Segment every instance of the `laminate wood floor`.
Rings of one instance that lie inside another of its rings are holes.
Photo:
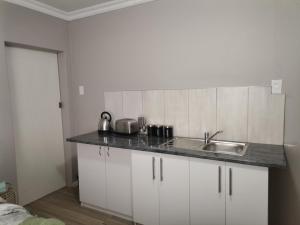
[[[49,195],[26,206],[25,207],[32,215],[36,215],[41,217],[50,218],[56,218],[61,220],[67,224],[65,225],[127,225],[132,224],[132,222],[121,219],[114,216],[110,215],[87,208],[81,207],[79,200],[77,188],[64,188]]]

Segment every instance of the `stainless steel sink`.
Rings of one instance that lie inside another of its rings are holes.
[[[211,152],[227,154],[241,156],[245,155],[248,145],[245,143],[229,142],[217,141],[213,141],[208,144],[204,146],[203,146],[202,150]]]
[[[177,137],[161,145],[161,147],[168,148],[176,148],[192,150],[196,150],[201,151],[203,147],[205,144],[204,140],[200,139],[185,138],[181,138]]]
[[[169,149],[176,148],[191,150],[198,151],[202,151],[216,153],[233,155],[238,156],[244,156],[247,150],[248,144],[244,143],[233,142],[221,141],[212,141],[206,145],[204,140],[200,139],[184,138],[175,138],[159,146]]]

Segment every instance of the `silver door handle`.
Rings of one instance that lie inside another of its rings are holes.
[[[107,156],[110,157],[109,146],[107,146]]]
[[[163,160],[164,159],[160,158],[160,180],[163,181]]]
[[[154,181],[155,179],[155,157],[152,157],[152,177]]]
[[[99,148],[99,152],[100,158],[102,156],[101,151],[101,145]]]
[[[218,169],[218,191],[220,194],[222,190],[221,189],[221,166],[219,166]]]
[[[232,187],[232,168],[230,168],[229,171],[229,194],[231,197],[233,192]]]

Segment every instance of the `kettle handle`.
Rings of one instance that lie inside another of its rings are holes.
[[[104,118],[105,114],[106,115],[109,117],[107,118],[110,123],[112,119],[112,118],[110,113],[105,111],[101,113],[101,118]]]

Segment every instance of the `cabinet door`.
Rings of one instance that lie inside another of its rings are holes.
[[[103,150],[100,150],[99,146],[90,145],[82,144],[78,144],[78,163],[79,183],[80,201],[91,205],[99,207],[106,208],[106,188],[105,181],[106,183],[105,160],[105,155]]]
[[[114,148],[110,147],[106,147],[107,154],[106,161],[106,171],[107,177],[106,175],[107,193],[107,208],[112,211],[123,214],[128,216],[132,216],[132,203],[131,198],[132,200],[131,177],[131,152],[130,150]]]
[[[209,160],[197,159],[190,159],[190,211],[191,225],[225,225],[225,163],[223,162]]]
[[[189,161],[187,158],[178,156],[164,156],[160,158],[160,209],[160,225],[189,225]]]
[[[226,224],[229,225],[268,225],[268,168],[251,166],[230,163],[226,163],[226,183],[227,187],[226,202]]]
[[[159,176],[159,159],[156,154],[151,154],[142,152],[132,151],[132,178],[133,200],[133,217],[135,222],[146,225],[159,225],[159,193],[158,188]]]

